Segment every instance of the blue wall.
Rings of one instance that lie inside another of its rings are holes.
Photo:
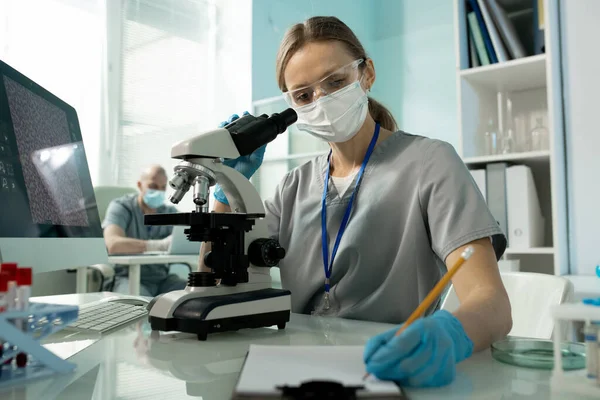
[[[398,121],[400,128],[408,132],[446,140],[456,146],[458,141],[453,12],[453,2],[445,0],[312,0],[308,1],[280,0],[253,0],[253,72],[253,101],[280,95],[275,80],[275,59],[280,40],[288,27],[313,15],[335,15],[353,29],[376,65],[377,79],[372,91],[372,96],[388,106]]]
[[[275,61],[279,44],[286,30],[292,25],[316,15],[334,15],[343,21],[352,29],[364,46],[368,49],[373,30],[374,15],[375,9],[371,0],[253,0],[252,41],[252,58],[253,100],[258,100],[282,94],[277,87],[275,76]]]
[[[388,106],[396,118],[401,130],[444,140],[458,146],[458,133],[456,80],[453,14],[453,2],[445,0],[410,0],[392,1],[381,0],[374,2],[380,6],[376,9],[373,40],[371,54],[376,66],[377,80],[373,89],[373,96]]]

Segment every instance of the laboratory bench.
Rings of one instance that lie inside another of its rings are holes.
[[[217,400],[230,398],[250,344],[295,345],[362,345],[372,336],[389,329],[391,325],[359,321],[292,314],[291,320],[283,331],[275,327],[244,330],[209,335],[207,342],[198,341],[195,335],[175,332],[168,333],[152,331],[145,319],[141,320],[101,337],[93,334],[58,335],[47,342],[46,346],[55,353],[77,364],[75,372],[29,383],[0,392],[1,399],[134,399],[192,399]],[[451,385],[437,389],[405,389],[409,398],[414,400],[453,399],[577,399],[574,395],[554,394],[550,391],[550,371],[520,368],[501,363],[492,358],[490,350],[477,353],[459,365],[456,379]],[[79,305],[113,295],[109,292],[39,297],[31,300],[59,304]]]

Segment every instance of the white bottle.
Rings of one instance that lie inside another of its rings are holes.
[[[600,386],[600,334],[598,334],[599,331],[600,333],[600,326],[596,325],[598,329],[597,331],[597,353],[596,357],[597,375],[597,385]]]
[[[0,273],[0,313],[4,313],[7,309],[7,300],[6,300],[8,288],[8,276],[4,274]],[[0,359],[2,358],[4,351],[4,342],[0,339]]]
[[[586,347],[586,361],[587,377],[597,382],[598,376],[598,326],[587,321],[584,330],[584,339]]]

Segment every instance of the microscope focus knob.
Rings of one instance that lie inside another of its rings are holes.
[[[280,245],[278,241],[273,239],[257,239],[251,243],[248,249],[248,254],[250,263],[256,266],[271,267],[275,266],[284,258],[286,253],[284,248]]]

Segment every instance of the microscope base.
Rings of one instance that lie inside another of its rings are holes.
[[[171,318],[163,318],[150,315],[149,320],[152,329],[163,331],[177,331],[197,334],[199,340],[205,341],[209,333],[232,331],[236,331],[240,329],[268,327],[276,325],[280,329],[284,329],[290,318],[291,300],[291,292],[287,290],[275,289],[263,289],[254,291],[225,295],[198,297],[187,300],[182,303],[174,310]]]

